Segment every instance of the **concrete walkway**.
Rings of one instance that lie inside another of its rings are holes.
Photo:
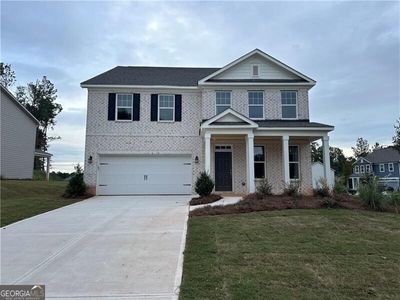
[[[207,204],[198,205],[192,206],[190,206],[190,211],[207,206],[224,206],[237,203],[238,202],[243,199],[241,198],[243,197],[232,196],[230,197],[224,197],[218,201]]]
[[[129,196],[107,197],[103,196],[90,199],[15,223],[1,229],[1,284],[46,284],[46,298],[97,298],[120,299],[176,299],[177,287],[180,283],[182,258],[181,254],[184,246],[189,196]]]

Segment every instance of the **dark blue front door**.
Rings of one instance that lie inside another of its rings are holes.
[[[232,191],[232,152],[215,152],[215,191]]]

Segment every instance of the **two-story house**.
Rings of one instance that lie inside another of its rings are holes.
[[[201,171],[207,171],[215,180],[215,192],[230,192],[243,194],[255,191],[257,182],[266,177],[271,184],[275,193],[281,193],[285,185],[293,181],[299,181],[303,193],[310,193],[312,189],[311,160],[310,142],[322,138],[325,157],[324,161],[325,175],[330,171],[328,134],[335,127],[309,121],[309,104],[308,91],[315,85],[315,81],[256,48],[222,68],[138,67],[116,67],[80,84],[88,90],[88,100],[85,157],[85,182],[100,195],[147,194],[193,194],[195,180]]]
[[[388,148],[377,149],[365,156],[357,159],[353,166],[353,174],[349,178],[348,186],[350,190],[357,190],[361,179],[368,174],[371,174],[379,178],[378,183],[385,188],[391,188],[398,191],[400,187],[400,152],[393,147],[386,147]]]

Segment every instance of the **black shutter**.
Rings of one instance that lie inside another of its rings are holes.
[[[140,119],[140,94],[134,94],[133,97],[133,121],[139,121]]]
[[[180,122],[182,119],[182,95],[175,95],[175,120],[176,122]]]
[[[151,121],[158,121],[158,95],[156,94],[151,94]]]
[[[116,94],[114,93],[109,93],[108,100],[108,120],[115,120],[115,116],[116,102]]]

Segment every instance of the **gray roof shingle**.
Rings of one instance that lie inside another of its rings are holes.
[[[371,162],[372,163],[376,163],[395,162],[399,162],[400,160],[400,152],[396,149],[393,147],[388,147],[386,148],[374,150],[371,154],[370,152],[365,158],[367,160]]]
[[[114,68],[81,83],[81,85],[129,85],[158,86],[197,86],[199,80],[217,71],[220,68],[201,68],[179,67],[148,67],[126,66],[118,66]]]
[[[315,122],[310,122],[309,120],[257,120],[259,121],[255,121],[259,126],[260,127],[265,128],[274,127],[295,128],[300,127],[313,128],[328,127],[332,127],[334,126]]]

